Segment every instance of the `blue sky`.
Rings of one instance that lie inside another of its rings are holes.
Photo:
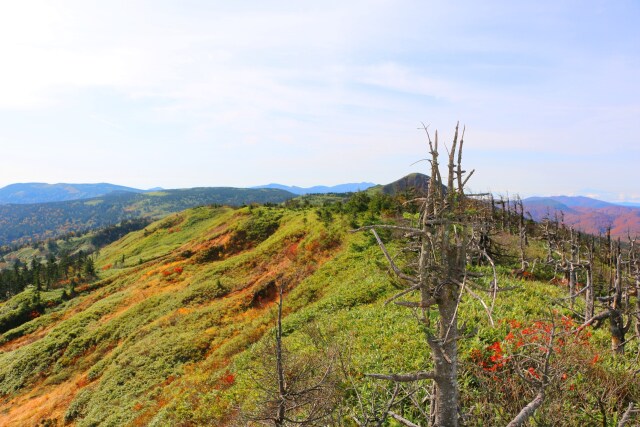
[[[456,121],[467,124],[465,166],[477,169],[470,186],[475,190],[540,195],[581,194],[616,201],[639,201],[640,113],[640,3],[636,1],[441,2],[421,1],[98,1],[21,1],[0,4],[0,187],[15,182],[110,182],[138,187],[249,186],[274,182],[304,186],[366,181],[387,183],[411,172],[424,171],[425,164],[411,164],[426,156],[425,135],[418,128],[422,122],[440,130],[441,140],[450,141]]]

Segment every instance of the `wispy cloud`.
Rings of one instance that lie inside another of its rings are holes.
[[[456,119],[467,123],[469,160],[478,171],[475,185],[522,192],[559,193],[597,185],[632,196],[638,151],[640,100],[640,31],[635,24],[640,12],[635,2],[541,2],[522,4],[504,1],[484,3],[464,2],[374,1],[303,3],[276,1],[237,3],[194,1],[184,3],[72,1],[55,2],[39,1],[4,2],[0,7],[0,112],[0,139],[10,144],[4,156],[13,159],[0,173],[0,184],[27,178],[36,168],[40,180],[62,180],[54,163],[93,164],[91,152],[101,152],[101,166],[77,170],[77,177],[64,176],[65,180],[109,180],[115,164],[119,174],[138,186],[247,185],[276,180],[301,185],[358,180],[388,181],[410,171],[411,162],[422,156],[423,135],[416,129],[421,120],[441,129],[443,138],[449,138]],[[19,150],[43,151],[44,155],[29,172]],[[124,160],[102,146],[115,146],[128,150],[130,159]],[[142,182],[135,162],[147,164]],[[178,171],[167,177],[166,164]],[[84,144],[88,149],[76,153],[73,148]]]

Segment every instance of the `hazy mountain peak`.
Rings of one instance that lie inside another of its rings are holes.
[[[8,185],[0,189],[0,204],[28,204],[54,202],[92,198],[101,196],[115,191],[139,193],[145,191],[140,189],[107,183],[100,183],[90,184],[58,183],[54,184],[35,182],[29,183],[17,183]]]

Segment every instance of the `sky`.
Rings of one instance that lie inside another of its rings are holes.
[[[39,1],[24,0],[0,2],[0,187],[17,182],[107,182],[141,188],[161,187],[228,186],[244,187],[272,183],[306,186],[368,181],[385,184],[413,172],[428,173],[426,136],[422,124],[439,133],[441,143],[450,144],[457,121],[466,126],[464,168],[477,170],[469,184],[474,191],[530,195],[584,195],[611,201],[640,202],[640,1],[624,1],[363,1],[205,1],[185,0]]]

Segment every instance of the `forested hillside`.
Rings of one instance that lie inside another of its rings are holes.
[[[171,215],[130,234],[94,254],[95,278],[69,271],[75,281],[61,277],[46,290],[32,286],[0,305],[0,321],[15,319],[11,328],[3,331],[0,349],[0,425],[150,426],[255,425],[277,413],[278,394],[276,336],[279,290],[283,288],[281,357],[292,403],[299,402],[298,412],[289,407],[290,416],[303,417],[312,410],[319,418],[301,425],[409,425],[397,419],[426,425],[418,407],[427,409],[432,390],[428,377],[409,384],[366,376],[370,373],[399,375],[429,370],[432,365],[423,327],[415,321],[420,308],[406,309],[417,300],[409,298],[404,306],[385,302],[403,289],[371,232],[349,233],[353,229],[378,223],[413,228],[418,218],[416,207],[386,195],[359,193],[346,202],[269,207],[200,207]],[[559,224],[537,227],[514,214],[504,218],[497,209],[495,227],[487,231],[486,247],[496,266],[495,276],[488,260],[473,259],[466,293],[458,309],[460,319],[459,356],[460,414],[466,425],[505,425],[535,397],[544,381],[545,399],[534,417],[538,425],[616,425],[640,395],[637,377],[638,333],[629,329],[624,353],[612,351],[609,328],[586,326],[584,293],[570,300],[557,263],[570,247]],[[592,261],[595,296],[608,299],[615,267],[606,256]],[[378,232],[391,255],[407,274],[410,270],[402,229]],[[635,269],[620,275],[630,306],[638,300],[632,292]],[[574,262],[576,277],[584,284],[584,264]],[[433,328],[437,327],[437,313],[426,311]],[[591,323],[607,325],[605,317]],[[632,409],[627,416],[638,420]],[[528,242],[522,241],[522,225]]]
[[[144,217],[157,219],[171,213],[201,205],[215,204],[237,206],[253,203],[280,203],[296,196],[283,190],[271,189],[249,189],[217,187],[157,191],[141,194],[137,193],[123,192],[112,193],[101,197],[83,200],[34,204],[20,204],[0,205],[0,245],[16,244],[53,238],[72,232],[76,233],[114,224],[126,219]]]

